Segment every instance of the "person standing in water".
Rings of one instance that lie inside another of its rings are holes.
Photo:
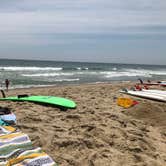
[[[7,92],[9,87],[10,81],[8,79],[5,79],[5,84]]]

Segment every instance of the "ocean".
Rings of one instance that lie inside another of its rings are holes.
[[[139,77],[144,80],[166,80],[166,66],[154,65],[125,64],[105,63],[98,63],[76,62],[67,62],[45,61],[21,60],[12,60],[0,59],[0,81],[1,87],[4,87],[4,80],[9,78],[11,85],[10,83],[10,88],[20,88],[39,87],[43,86],[62,85],[74,84],[91,83],[109,82],[118,81],[137,81]]]

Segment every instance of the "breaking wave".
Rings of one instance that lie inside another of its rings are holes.
[[[61,84],[82,83],[91,83],[115,81],[124,81],[137,80],[137,78],[147,79],[154,80],[166,80],[166,66],[131,65],[119,64],[113,64],[91,63],[84,63],[78,62],[80,63],[68,62],[40,62],[36,61],[28,62],[25,61],[21,62],[13,61],[15,62],[7,61],[4,63],[0,60],[0,79],[2,83],[7,78],[11,80],[11,86],[18,87],[31,87],[55,85]],[[25,64],[25,66],[22,65]]]
[[[22,76],[29,77],[48,77],[61,76],[71,76],[75,74],[73,73],[38,73],[36,74],[21,74]]]
[[[55,68],[56,67],[20,67],[14,66],[12,67],[0,67],[0,70],[9,71],[41,71],[48,70],[59,71],[63,69],[64,68],[59,67]]]

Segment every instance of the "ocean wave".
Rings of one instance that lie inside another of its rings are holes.
[[[146,75],[166,75],[166,71],[164,70],[154,70],[140,69],[124,69],[124,71],[137,74]]]
[[[81,79],[77,78],[72,78],[74,79],[57,79],[53,81],[58,82],[64,82],[62,81],[67,82],[79,81]]]
[[[89,70],[89,68],[87,67],[63,67],[63,70],[66,71],[71,71],[84,70]]]
[[[115,67],[111,69],[114,71],[117,71],[117,68]]]
[[[120,71],[107,71],[101,72],[99,73],[105,75],[106,78],[121,77],[152,77],[154,75],[164,75],[162,76],[166,75],[166,71],[162,70],[158,70],[154,71],[155,70],[138,69],[123,69]]]
[[[64,69],[60,67],[21,67],[13,66],[11,67],[0,67],[0,70],[5,71],[50,71],[48,70],[59,71]]]
[[[73,73],[38,73],[36,74],[21,74],[21,76],[28,77],[48,77],[61,76],[71,76],[75,74]]]
[[[23,88],[27,88],[40,87],[49,87],[54,86],[57,84],[49,85],[45,84],[47,85],[42,84],[44,85],[35,84],[31,84],[27,85],[17,84],[19,85],[14,85],[9,88],[11,89],[15,89],[19,88],[17,89]]]
[[[104,70],[103,69],[102,67],[63,67],[63,70],[70,70],[75,71],[80,70],[78,71],[82,70],[82,71],[86,70],[87,72],[87,70],[92,71],[94,70],[95,72],[95,70],[100,71]],[[113,67],[113,71],[115,69],[116,70],[118,69],[114,68]]]
[[[121,77],[125,77],[123,76],[128,77],[135,77],[139,76],[148,77],[153,77],[151,75],[144,73],[136,73],[132,72],[134,73],[130,72],[120,72],[108,71],[104,71],[106,72],[101,72],[99,73],[105,75],[106,78]]]

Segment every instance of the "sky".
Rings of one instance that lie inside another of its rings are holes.
[[[162,0],[84,0],[4,0],[0,0],[0,58],[19,59],[51,60],[58,61],[78,61],[99,62],[122,63],[151,64],[157,64],[166,65],[166,1]]]

